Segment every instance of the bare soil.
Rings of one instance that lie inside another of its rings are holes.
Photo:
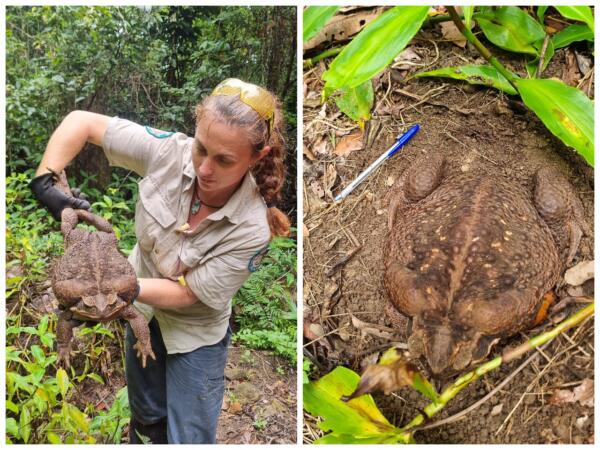
[[[421,32],[410,47],[421,59],[422,66],[387,70],[375,80],[375,113],[366,130],[362,148],[342,157],[333,154],[334,147],[344,136],[357,131],[357,126],[340,113],[332,101],[324,109],[317,100],[323,85],[320,79],[324,63],[305,71],[304,144],[304,262],[305,342],[314,341],[305,347],[305,355],[316,364],[315,379],[339,365],[347,366],[360,373],[366,365],[375,363],[382,351],[394,344],[406,349],[406,328],[394,329],[383,311],[387,300],[383,287],[383,243],[387,233],[388,191],[395,180],[418,156],[434,151],[443,152],[454,169],[479,172],[482,176],[507,178],[528,188],[532,187],[533,175],[538,168],[551,165],[572,183],[584,206],[586,220],[593,230],[594,208],[594,188],[593,169],[573,150],[566,147],[550,133],[533,113],[525,109],[517,97],[509,97],[496,90],[473,86],[445,79],[413,79],[406,81],[407,76],[419,70],[482,62],[477,52],[440,41],[437,32]],[[592,443],[594,438],[594,409],[578,402],[551,404],[549,400],[557,389],[573,389],[586,379],[594,379],[594,322],[590,320],[554,340],[522,371],[488,401],[456,422],[415,432],[418,443]],[[458,413],[482,398],[523,363],[528,355],[489,373],[460,393],[429,424]],[[394,142],[396,136],[414,124],[421,124],[421,130],[403,150],[374,173],[342,203],[333,206],[332,198]],[[387,419],[399,427],[411,420],[429,401],[409,388],[404,388],[392,395],[375,394],[374,398]],[[551,316],[536,329],[501,342],[490,357],[500,354],[503,348],[523,342],[527,337],[539,334],[582,306],[574,305]],[[560,78],[567,73],[565,50],[558,50],[544,76]],[[593,236],[584,236],[573,264],[593,258]],[[493,49],[503,62],[522,75],[523,59]],[[314,422],[308,419],[309,436],[319,435]],[[593,281],[585,284],[582,294],[593,295]],[[558,298],[566,296],[565,288],[557,289]],[[370,325],[352,323],[352,316]],[[440,389],[450,380],[438,381]]]

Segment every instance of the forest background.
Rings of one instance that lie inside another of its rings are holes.
[[[64,249],[58,223],[35,201],[28,187],[51,134],[68,112],[78,109],[118,116],[163,130],[194,134],[193,107],[224,78],[235,77],[267,87],[278,95],[285,108],[288,174],[280,208],[296,221],[296,7],[166,7],[8,7],[6,11],[6,214],[7,410],[7,442],[20,443],[121,443],[129,415],[122,371],[122,328],[119,323],[80,329],[79,347],[72,371],[56,370],[54,298],[47,279],[52,259]],[[234,299],[235,342],[248,348],[271,349],[282,362],[277,371],[290,377],[295,393],[296,325],[296,246],[295,238],[274,240],[267,258]],[[135,243],[133,220],[139,178],[130,171],[109,167],[103,153],[89,144],[68,169],[71,186],[80,186],[90,199],[93,211],[112,221],[124,254],[129,252]],[[100,403],[87,394],[96,390],[107,393]],[[267,423],[260,418],[254,420],[255,431],[265,430]],[[295,417],[285,435],[295,435]]]

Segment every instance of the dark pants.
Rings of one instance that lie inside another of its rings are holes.
[[[133,423],[138,423],[144,426],[167,424],[168,444],[211,444],[216,442],[216,431],[224,394],[224,374],[231,331],[218,343],[210,346],[201,347],[188,353],[168,354],[163,342],[158,322],[153,318],[149,323],[152,347],[157,360],[148,359],[146,369],[142,368],[133,345],[137,341],[127,323],[126,346],[126,378]]]

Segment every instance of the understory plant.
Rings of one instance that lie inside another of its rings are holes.
[[[374,97],[371,79],[383,71],[408,44],[425,23],[452,20],[468,41],[486,60],[488,64],[449,67],[418,73],[412,77],[447,77],[498,89],[509,95],[520,96],[525,105],[535,113],[548,129],[566,145],[572,147],[593,167],[594,158],[594,127],[593,102],[580,90],[556,79],[543,79],[542,75],[556,50],[578,41],[594,41],[594,20],[591,8],[586,6],[558,6],[554,8],[565,18],[577,22],[551,35],[544,26],[544,18],[549,6],[538,6],[535,18],[523,9],[515,6],[481,7],[464,6],[462,19],[454,7],[448,6],[449,17],[429,17],[430,6],[395,6],[369,23],[338,53],[321,77],[325,83],[322,94],[324,101],[333,95],[340,110],[363,127],[365,121],[370,120]],[[529,61],[525,66],[527,77],[522,78],[502,65],[498,60],[471,31],[471,23],[476,23],[489,42],[506,51],[528,55]],[[312,6],[305,9],[303,40],[307,43],[330,19],[339,8]]]

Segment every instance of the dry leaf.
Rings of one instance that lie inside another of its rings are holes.
[[[228,412],[232,414],[237,414],[242,411],[242,407],[240,403],[241,402],[235,402],[231,403],[228,409]]]
[[[320,324],[316,323],[311,323],[305,320],[303,327],[304,336],[307,340],[312,341],[316,340],[323,336],[325,332],[323,328]]]
[[[395,57],[392,66],[394,69],[403,70],[407,70],[414,66],[416,62],[422,60],[421,56],[416,53],[411,47],[408,47]]]
[[[363,147],[363,138],[364,136],[363,131],[359,130],[341,138],[338,142],[335,149],[334,153],[339,156],[345,156],[353,151],[357,150],[361,150]]]
[[[333,196],[331,190],[337,178],[337,172],[335,164],[329,164],[326,168],[325,175],[324,173],[323,180],[325,189],[325,193],[329,199],[333,199]]]
[[[325,202],[321,201],[319,197],[313,193],[311,188],[311,190],[304,190],[306,199],[304,211],[305,215],[309,215],[317,213],[323,209],[326,205]]]
[[[577,286],[581,285],[590,279],[594,278],[594,260],[590,261],[583,261],[579,263],[573,267],[567,270],[564,277],[566,283],[572,286]]]
[[[352,325],[360,331],[362,336],[368,335],[372,335],[381,338],[391,340],[393,336],[393,330],[387,327],[383,327],[376,324],[367,323],[360,320],[353,315],[351,316]]]
[[[503,407],[503,404],[501,403],[495,406],[494,406],[490,414],[493,416],[499,415],[502,411]]]
[[[310,183],[310,186],[314,194],[319,198],[323,198],[325,194],[325,191],[322,186],[318,181],[314,180]]]
[[[388,176],[386,180],[386,186],[390,187],[394,185],[395,180],[393,176]]]
[[[330,145],[329,141],[326,137],[322,137],[314,144],[312,150],[314,155],[319,156],[329,156],[330,154],[330,148],[329,150]]]
[[[305,145],[303,147],[303,153],[310,161],[314,161],[316,158],[315,154]]]
[[[564,389],[566,390],[555,390],[549,401],[549,403],[557,405],[567,403],[579,402],[583,406],[592,407],[594,402],[594,385],[593,380],[585,378],[581,384],[572,390]]]
[[[304,222],[302,226],[303,228],[303,232],[302,230],[303,236],[303,238],[308,238],[310,234],[309,231],[309,230],[305,223]]]
[[[442,32],[443,38],[462,48],[465,48],[467,40],[464,36],[452,21],[447,21],[440,24]]]
[[[369,22],[378,16],[383,11],[379,8],[374,10],[361,12],[356,14],[344,15],[340,14],[336,15],[329,20],[317,35],[303,45],[303,51],[310,50],[326,42],[336,42],[343,41],[348,39],[357,33]]]
[[[367,367],[361,377],[360,382],[356,390],[345,400],[349,400],[374,391],[383,391],[386,395],[403,387],[412,384],[416,371],[413,365],[402,358],[393,363],[388,365],[375,365]]]

